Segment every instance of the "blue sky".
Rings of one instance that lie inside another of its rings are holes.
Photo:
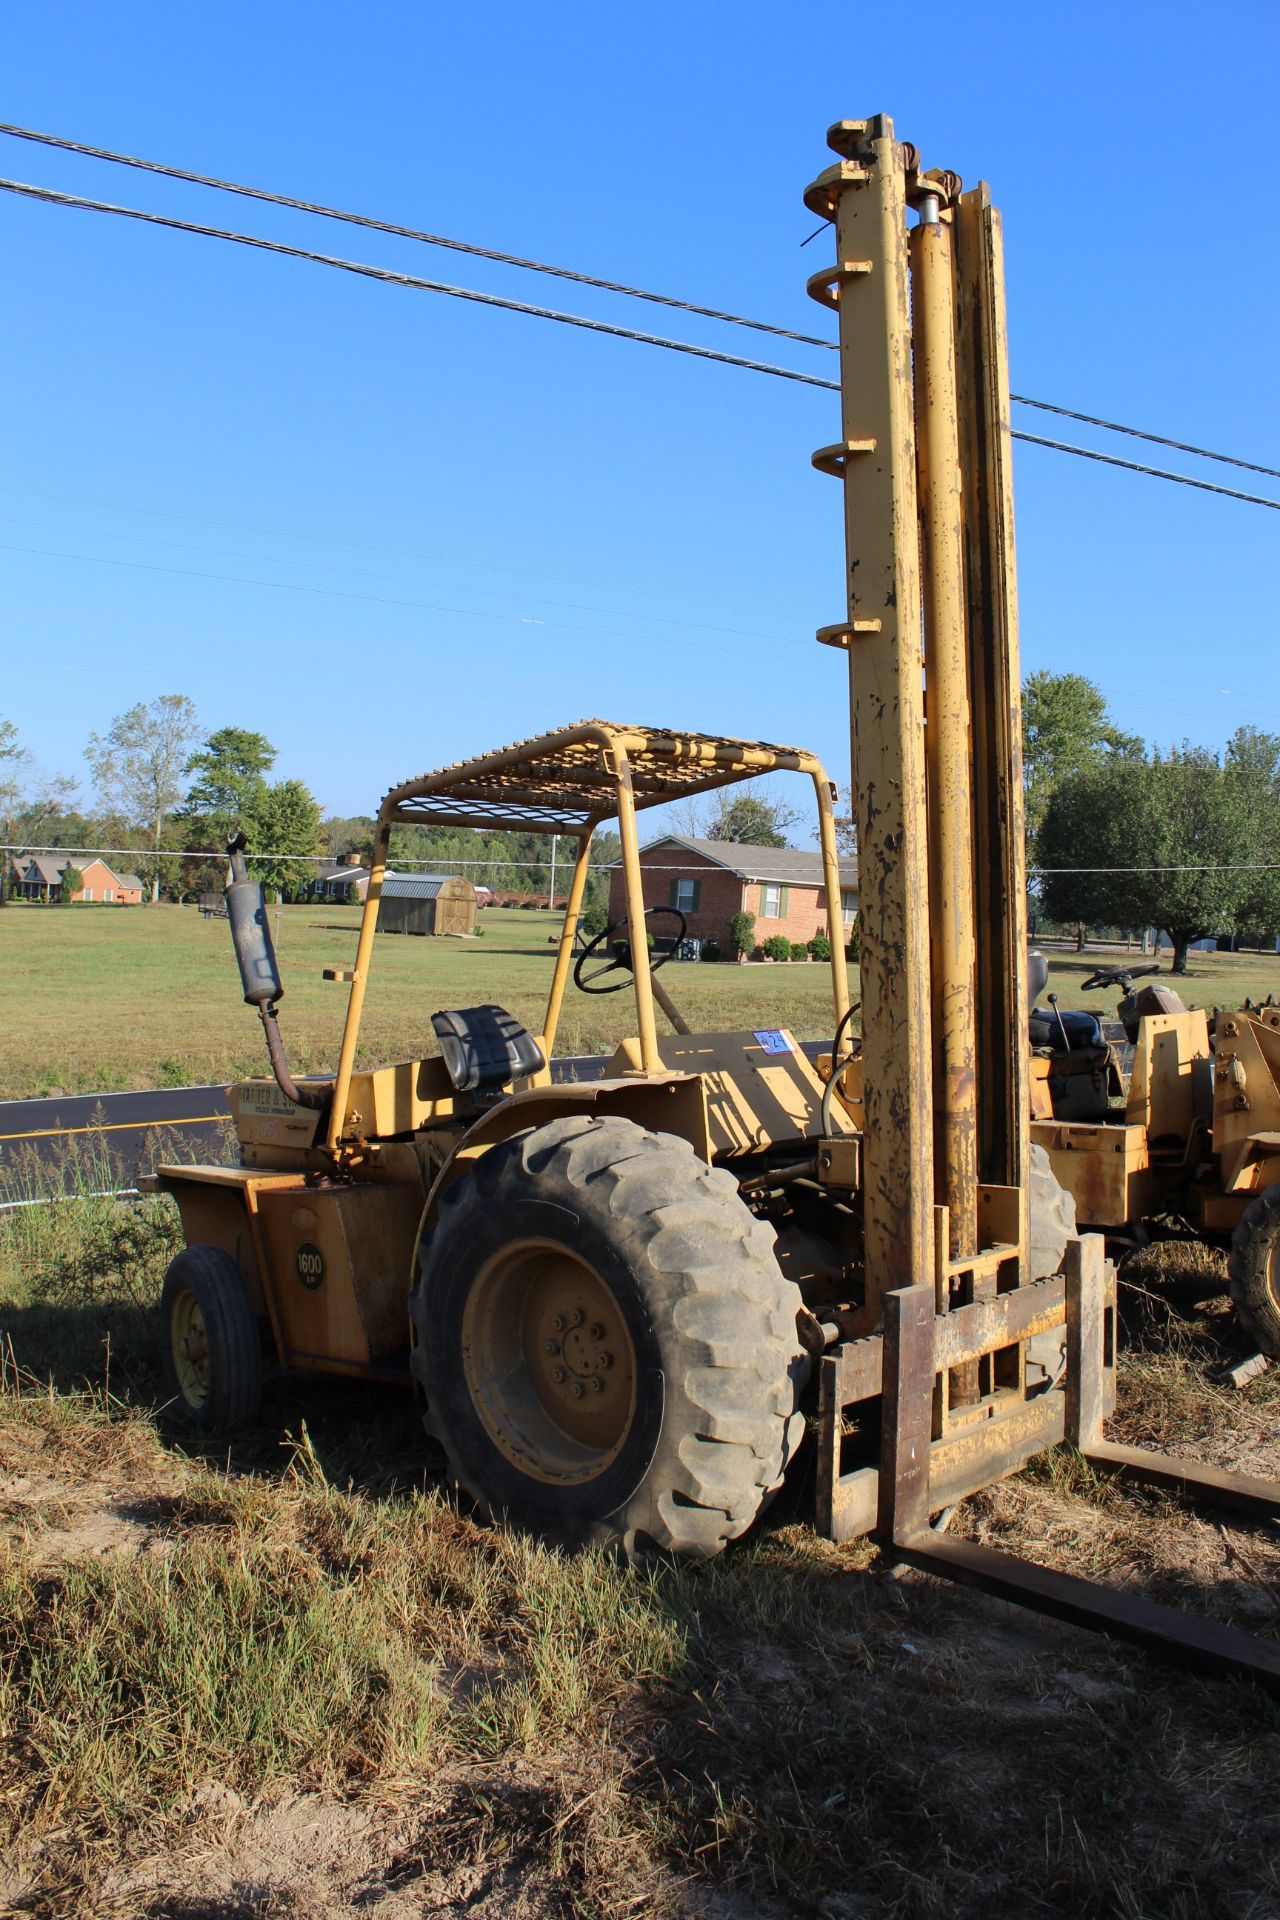
[[[843,614],[839,490],[808,462],[838,431],[835,395],[190,237],[0,197],[5,387],[0,489],[0,616],[6,661],[1,704],[45,769],[82,775],[85,738],[137,699],[188,692],[210,729],[231,722],[264,730],[329,811],[367,811],[395,780],[590,713],[808,745],[847,779],[844,666],[811,632]],[[1013,389],[1280,466],[1276,248],[1268,242],[1280,9],[1165,6],[1160,13],[991,6],[926,21],[883,7],[805,16],[782,6],[419,6],[50,4],[0,15],[0,118],[821,332],[833,323],[803,292],[826,255],[800,194],[825,162],[830,121],[885,110],[931,164],[989,180],[1006,219]],[[1024,666],[1079,670],[1100,682],[1127,730],[1218,746],[1242,721],[1280,729],[1274,588],[1278,515],[1022,446],[1015,463]],[[444,252],[0,138],[3,175],[221,225],[832,374],[834,356]],[[1019,425],[1105,446],[1090,430],[1022,413]],[[1262,492],[1268,483],[1188,462],[1188,470]]]

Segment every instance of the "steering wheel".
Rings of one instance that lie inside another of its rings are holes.
[[[1082,990],[1092,990],[1116,986],[1128,991],[1134,979],[1158,974],[1160,970],[1158,964],[1130,969],[1116,967],[1099,969],[1082,982]]]
[[[626,932],[628,923],[622,919],[608,925],[592,939],[577,959],[573,975],[574,984],[582,991],[591,994],[607,994],[624,990],[633,971],[629,940],[622,940],[616,953],[611,952],[605,961],[588,972],[587,963],[618,934]],[[646,910],[644,918],[665,915],[678,921],[679,925],[669,950],[657,957],[650,957],[650,972],[656,972],[675,955],[687,929],[687,917],[678,909],[667,907],[653,907]],[[609,985],[595,984],[612,972],[621,972],[623,977]]]

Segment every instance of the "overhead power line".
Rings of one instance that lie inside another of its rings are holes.
[[[768,363],[764,363],[685,342],[499,296],[405,274],[247,234],[0,178],[0,190],[48,204],[121,217],[176,231],[211,238],[393,284],[550,321],[833,392],[840,392],[839,383]],[[1011,438],[1251,504],[1280,511],[1280,501],[1226,488],[1171,471],[1130,462],[1069,443],[1050,440],[1013,429]]]
[[[1012,393],[1010,398],[1020,405],[1046,412],[1201,458],[1226,464],[1272,478],[1280,478],[1280,469],[1200,447],[1196,445],[1104,419],[1097,416]]]
[[[417,229],[401,224],[99,147],[7,123],[0,123],[0,133],[52,148],[380,232],[629,297],[824,350],[838,351],[837,342],[753,318],[598,276]],[[1280,469],[1023,395],[1011,394],[1014,403],[1070,419],[1273,478],[1280,478]]]
[[[543,307],[305,249],[251,235],[73,195],[1,178],[0,189],[49,204],[113,215],[302,260],[381,281],[556,322],[681,353],[837,392],[838,383],[681,341]]]
[[[631,285],[458,240],[377,218],[107,150],[0,122],[0,133],[100,160],[380,232],[629,297],[820,348],[832,346],[829,340]]]
[[[1149,477],[1160,478],[1241,502],[1280,511],[1280,501],[1225,487],[1186,475],[1128,460],[1084,447],[1014,430],[1011,437],[1015,440],[1083,458]]]

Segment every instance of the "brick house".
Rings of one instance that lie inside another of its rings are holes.
[[[126,905],[140,905],[143,898],[142,882],[136,875],[117,872],[98,856],[78,855],[72,851],[67,853],[19,855],[13,859],[11,873],[11,894],[17,898],[47,903],[61,898],[62,878],[68,867],[74,867],[82,874],[82,887],[71,896],[74,902]]]
[[[676,907],[686,915],[688,938],[716,942],[727,959],[731,953],[730,921],[741,911],[755,915],[754,935],[757,946],[778,933],[799,944],[829,929],[819,852],[667,835],[640,850],[645,907]],[[858,911],[857,860],[847,859],[840,862],[841,910],[846,938]],[[609,915],[612,922],[625,918],[625,892],[621,868],[615,864],[610,877]],[[658,921],[654,936],[660,940],[673,923]]]

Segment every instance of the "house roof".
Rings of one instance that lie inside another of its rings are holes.
[[[43,884],[51,887],[59,885],[68,867],[77,866],[81,872],[92,866],[100,866],[122,890],[142,891],[143,883],[136,875],[116,872],[101,856],[72,849],[63,853],[34,854],[15,857],[14,868],[23,881],[37,879]]]
[[[340,881],[353,884],[369,878],[369,869],[365,866],[339,865],[323,869],[316,876],[318,883],[329,883]]]
[[[34,854],[16,857],[13,865],[23,881],[37,880],[48,886],[60,885],[62,874],[71,863],[71,855]]]
[[[764,847],[742,842],[722,841],[667,834],[643,848],[642,854],[665,848],[687,852],[726,869],[745,882],[822,886],[823,882],[821,854],[816,850]],[[842,887],[856,888],[858,881],[857,859],[847,858],[838,863]]]

